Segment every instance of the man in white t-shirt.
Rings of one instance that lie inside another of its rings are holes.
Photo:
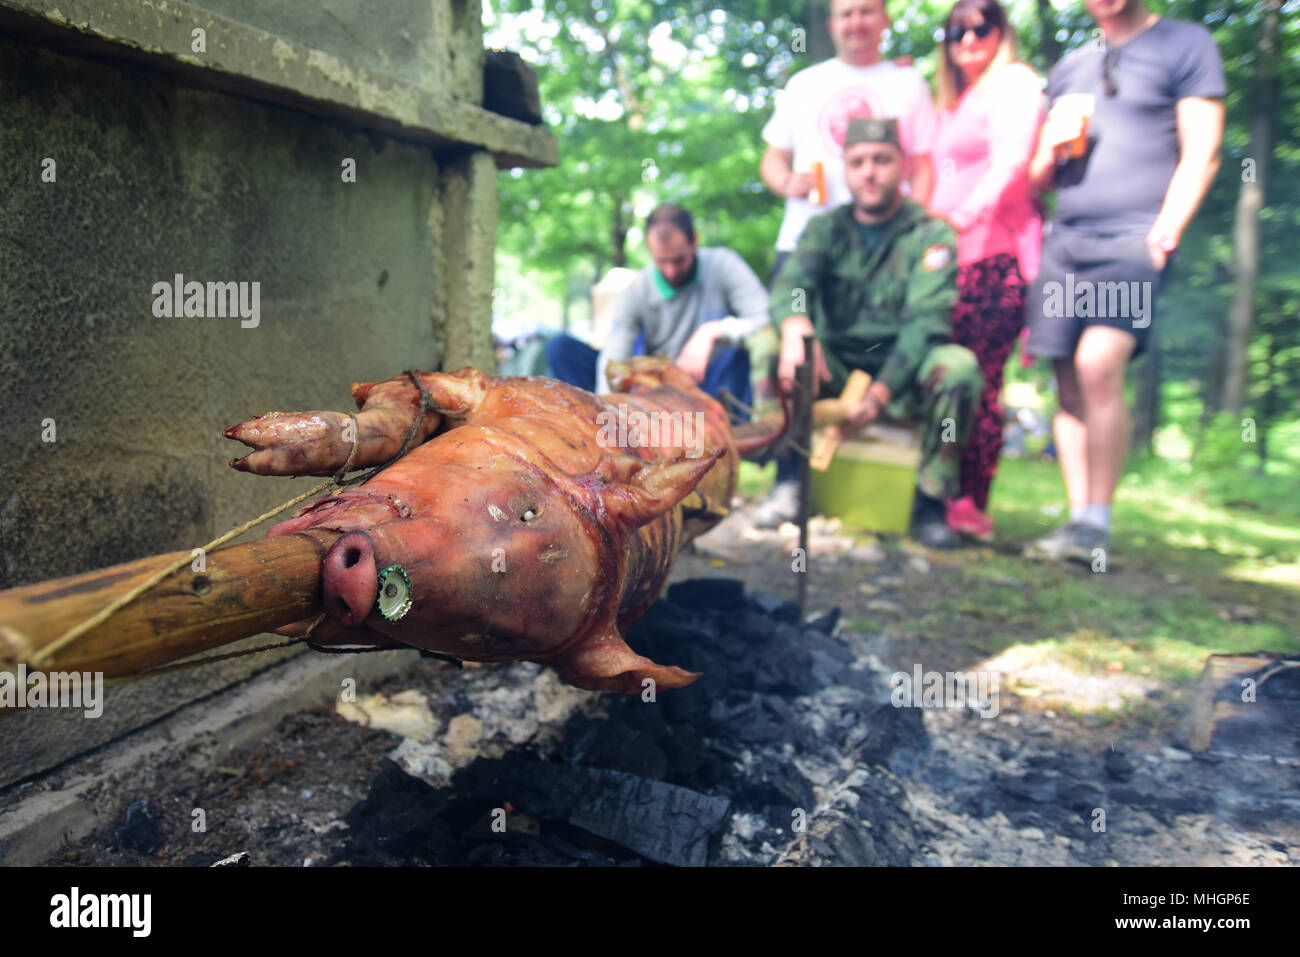
[[[926,207],[935,182],[929,154],[935,133],[936,117],[929,86],[916,68],[882,60],[879,49],[883,32],[891,23],[884,0],[832,0],[828,27],[837,56],[797,72],[777,96],[775,112],[761,133],[767,145],[759,170],[766,185],[787,202],[771,276],[775,278],[794,249],[808,221],[850,201],[843,159],[844,137],[851,117],[895,118],[905,159],[903,192]],[[756,525],[772,527],[792,518],[797,506],[798,458],[792,453],[777,459],[777,485],[755,514]],[[755,400],[764,405],[776,401],[777,384],[771,371],[755,385]],[[826,194],[821,205],[809,201],[816,182],[812,170],[814,161],[822,164]],[[750,359],[761,369],[773,364],[771,357],[755,352]]]
[[[773,276],[793,249],[808,220],[849,201],[843,166],[843,141],[850,117],[896,118],[908,167],[905,173],[911,198],[926,206],[933,186],[933,172],[929,157],[935,126],[935,112],[928,84],[915,68],[881,60],[879,47],[883,32],[891,23],[883,0],[832,0],[828,26],[837,56],[796,73],[777,96],[774,114],[761,133],[768,146],[760,164],[760,175],[771,190],[786,199],[786,212],[776,245],[777,255]],[[815,185],[812,163],[821,162],[827,195],[822,205],[811,203],[809,195]]]

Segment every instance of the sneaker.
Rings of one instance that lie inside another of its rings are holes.
[[[909,537],[918,543],[930,548],[943,549],[952,549],[961,546],[961,540],[945,520],[945,506],[942,501],[930,497],[919,490],[915,492]]]
[[[1098,556],[1105,560],[1105,553],[1109,547],[1109,531],[1087,523],[1075,523],[1064,557],[1070,560],[1091,565]],[[1096,554],[1098,549],[1103,553],[1100,557]]]
[[[1106,550],[1109,546],[1109,533],[1104,529],[1082,522],[1069,522],[1059,527],[1049,535],[1033,543],[1024,550],[1025,557],[1054,561],[1067,559],[1090,564],[1094,559],[1094,551],[1099,548]]]
[[[777,483],[758,505],[752,515],[753,526],[757,528],[777,528],[785,522],[795,522],[798,518],[799,496],[799,482],[792,480]]]
[[[1033,542],[1024,549],[1024,557],[1048,561],[1060,560],[1066,557],[1072,538],[1075,522],[1067,522],[1054,530],[1048,535]]]
[[[957,532],[983,542],[993,542],[993,523],[991,518],[977,507],[970,496],[963,496],[948,503],[946,511],[946,521],[950,528]]]

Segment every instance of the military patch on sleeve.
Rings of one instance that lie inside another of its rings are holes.
[[[932,272],[938,271],[948,266],[951,261],[952,256],[950,248],[942,243],[929,246],[924,252],[922,263],[924,270]]]

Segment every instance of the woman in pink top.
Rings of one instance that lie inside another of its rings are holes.
[[[931,215],[948,219],[958,235],[958,300],[953,312],[953,341],[974,351],[986,381],[978,405],[976,423],[962,454],[962,494],[948,505],[948,522],[955,530],[984,539],[992,538],[992,523],[985,511],[1002,444],[1005,417],[999,402],[1004,367],[1023,323],[1027,285],[1037,272],[1042,220],[1026,172],[1040,126],[1042,93],[1038,78],[1029,66],[1014,61],[1015,37],[997,0],[958,0],[946,20],[939,73],[938,128],[931,155],[936,183],[930,204]]]

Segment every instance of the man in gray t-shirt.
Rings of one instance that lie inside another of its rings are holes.
[[[1069,557],[1095,564],[1109,544],[1111,500],[1128,450],[1129,422],[1124,389],[1126,363],[1145,348],[1151,327],[1153,300],[1167,263],[1218,169],[1225,88],[1221,57],[1205,26],[1160,18],[1139,0],[1084,0],[1102,35],[1060,60],[1046,86],[1050,107],[1028,175],[1041,190],[1057,188],[1057,213],[1045,231],[1041,265],[1027,301],[1028,353],[1053,358],[1060,405],[1053,427],[1070,506],[1070,521],[1031,547],[1030,554],[1051,558]]]
[[[547,347],[553,377],[601,394],[607,392],[606,363],[636,355],[638,341],[646,354],[670,357],[709,394],[716,397],[724,389],[746,406],[751,403],[750,366],[746,341],[769,324],[766,289],[738,253],[726,248],[699,248],[690,214],[680,206],[664,205],[653,210],[647,220],[646,237],[653,264],[640,272],[613,304],[610,331],[599,353],[572,337],[556,336]]]

